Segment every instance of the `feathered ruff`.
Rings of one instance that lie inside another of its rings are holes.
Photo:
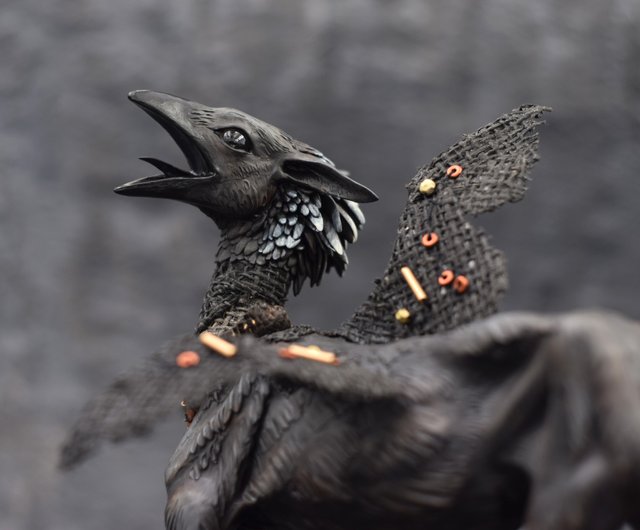
[[[219,249],[217,257],[218,262],[241,259],[260,265],[270,262],[279,262],[292,269],[292,285],[294,294],[298,294],[307,278],[312,286],[319,284],[324,274],[334,268],[340,276],[348,266],[347,245],[356,241],[365,220],[360,208],[354,202],[304,189],[287,186],[280,189],[266,213],[260,217],[235,226],[227,231]]]

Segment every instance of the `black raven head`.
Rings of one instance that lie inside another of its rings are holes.
[[[350,178],[317,150],[292,138],[281,130],[240,111],[228,108],[212,108],[171,95],[144,90],[129,93],[129,99],[139,106],[166,129],[184,153],[190,170],[179,169],[165,162],[152,158],[142,158],[163,172],[159,175],[141,178],[116,188],[117,193],[125,195],[169,198],[192,204],[217,221],[240,219],[253,215],[268,205],[276,193],[279,183],[287,181],[306,189],[337,198],[357,202],[370,202],[378,199],[373,192]]]

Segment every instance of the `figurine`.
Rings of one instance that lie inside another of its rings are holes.
[[[371,191],[349,178],[318,151],[259,120],[235,110],[211,108],[166,94],[138,90],[129,96],[166,129],[186,155],[189,171],[147,158],[163,174],[134,181],[115,189],[120,194],[171,198],[194,204],[217,223],[222,235],[214,274],[195,331],[162,347],[144,367],[120,379],[85,409],[64,448],[62,464],[68,467],[87,457],[99,441],[144,433],[178,401],[183,400],[189,425],[166,470],[166,525],[169,530],[268,529],[518,529],[617,529],[625,523],[640,525],[640,508],[635,493],[640,485],[640,326],[620,316],[597,312],[554,316],[514,313],[490,317],[507,285],[504,258],[466,218],[522,198],[530,166],[537,160],[538,128],[544,107],[522,106],[460,141],[419,171],[407,186],[409,193],[389,265],[368,299],[346,323],[330,333],[290,325],[284,305],[290,286],[297,293],[307,277],[313,285],[332,267],[340,274],[347,265],[346,246],[355,242],[365,219],[357,204],[377,199]]]

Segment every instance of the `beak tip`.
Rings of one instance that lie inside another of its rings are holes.
[[[117,194],[121,195],[125,195],[129,194],[127,192],[128,184],[124,184],[114,188],[113,191]]]
[[[377,202],[379,199],[378,195],[374,192],[370,190],[368,190],[369,192],[369,197],[367,202]]]
[[[140,101],[142,95],[149,92],[149,90],[133,90],[128,93],[128,99],[133,102],[135,103]]]
[[[368,203],[375,202],[379,200],[379,198],[376,193],[375,193],[370,189],[362,185],[362,189],[359,192],[357,198],[353,198],[354,201],[358,203]]]

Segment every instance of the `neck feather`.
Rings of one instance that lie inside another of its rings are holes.
[[[359,229],[364,222],[364,217],[355,203],[320,195],[308,190],[280,188],[269,207],[250,219],[217,222],[221,230],[221,237],[216,258],[216,268],[203,303],[197,328],[198,332],[209,329],[216,333],[230,331],[242,321],[250,307],[260,302],[278,306],[284,305],[289,288],[293,285],[294,295],[299,292],[305,279],[309,278],[311,285],[318,285],[323,274],[332,267],[341,275],[347,265],[346,250],[347,243],[355,241]]]

